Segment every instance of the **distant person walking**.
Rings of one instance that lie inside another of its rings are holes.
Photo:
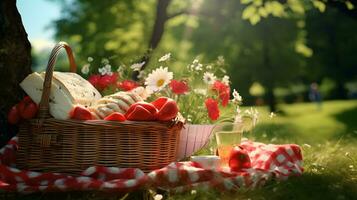
[[[322,109],[322,96],[319,90],[318,85],[316,82],[314,82],[310,85],[309,96],[310,101],[315,102],[316,102],[317,106],[317,109],[320,110]]]

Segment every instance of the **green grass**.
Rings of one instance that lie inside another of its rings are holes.
[[[210,192],[198,190],[195,195],[188,193],[170,196],[171,199],[278,199],[357,199],[357,101],[332,101],[324,103],[320,111],[315,104],[305,103],[290,105],[281,105],[276,117],[271,119],[267,110],[265,107],[258,108],[261,115],[261,120],[258,126],[250,133],[245,134],[245,137],[257,141],[268,143],[298,143],[303,149],[304,163],[305,171],[303,176],[291,178],[287,181],[279,182],[272,182],[264,187],[253,190],[243,190],[232,193],[224,193],[217,191],[210,191]]]
[[[259,125],[250,133],[245,134],[244,137],[257,141],[268,143],[296,143],[302,146],[303,150],[305,173],[300,177],[295,177],[283,182],[272,182],[261,188],[253,190],[240,190],[233,193],[226,193],[214,190],[206,191],[199,189],[181,194],[166,194],[169,199],[341,199],[357,199],[357,101],[330,101],[324,103],[321,110],[318,110],[315,104],[307,103],[288,105],[280,105],[278,114],[274,119],[269,118],[269,113],[265,107],[259,107],[261,118]],[[120,199],[120,196],[106,195],[91,193],[68,193],[64,194],[53,194],[21,196],[8,197],[7,199],[91,199],[95,200],[104,199]],[[141,199],[142,197],[140,193],[131,193],[127,199]]]

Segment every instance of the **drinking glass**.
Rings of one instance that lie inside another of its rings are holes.
[[[217,145],[217,149],[219,157],[220,157],[221,167],[229,166],[228,165],[230,153],[234,146],[236,146],[240,144],[243,132],[249,130],[251,126],[249,121],[245,120],[244,120],[240,123],[231,123],[227,122],[219,124],[217,124],[213,130],[215,137]]]

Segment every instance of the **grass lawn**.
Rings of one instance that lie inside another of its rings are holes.
[[[167,197],[170,199],[341,199],[357,199],[357,101],[331,101],[329,102],[324,102],[321,110],[317,109],[316,105],[309,103],[305,103],[290,105],[280,105],[277,117],[269,118],[269,113],[265,107],[258,108],[261,115],[261,120],[259,124],[252,133],[247,134],[244,136],[257,141],[268,143],[297,143],[303,147],[304,163],[305,171],[302,177],[296,177],[280,183],[274,182],[269,183],[265,187],[253,190],[240,190],[234,193],[222,193],[221,191],[209,190],[211,191],[197,190],[181,194],[172,194]],[[120,199],[120,197],[110,196],[106,196],[84,193],[53,194],[20,196],[9,197],[6,199],[107,199]],[[136,194],[130,194],[128,200],[130,197],[134,198]],[[141,199],[138,195],[136,199]]]

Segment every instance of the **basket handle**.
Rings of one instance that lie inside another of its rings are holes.
[[[50,117],[49,110],[49,98],[51,89],[53,74],[54,69],[57,59],[58,54],[63,47],[66,51],[70,66],[70,72],[76,72],[77,66],[76,66],[72,50],[69,45],[65,42],[61,41],[62,42],[57,43],[53,49],[50,55],[50,57],[47,66],[46,71],[41,100],[39,104],[39,111],[38,118],[41,119],[45,119]]]

